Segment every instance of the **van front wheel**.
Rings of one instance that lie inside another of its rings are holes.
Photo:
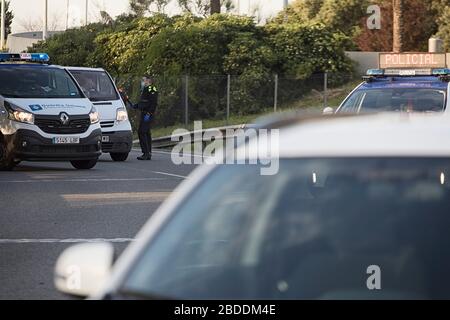
[[[110,153],[110,155],[113,161],[120,162],[126,161],[128,157],[129,154],[127,153]]]
[[[77,160],[71,161],[72,166],[77,169],[82,170],[87,170],[92,169],[96,165],[98,160],[96,159],[94,160]]]

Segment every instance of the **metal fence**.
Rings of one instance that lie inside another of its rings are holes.
[[[346,93],[345,85],[356,80],[352,74],[342,74],[322,73],[313,75],[305,79],[294,77],[284,77],[276,75],[255,77],[224,75],[161,77],[155,79],[159,92],[159,104],[155,123],[155,127],[167,127],[174,126],[190,128],[195,120],[210,121],[219,126],[242,123],[248,119],[262,114],[290,109],[309,108],[322,109],[328,106],[337,106],[336,98],[341,99]],[[118,85],[125,89],[133,102],[139,100],[140,90],[140,77],[125,77],[116,78]],[[137,117],[137,112],[130,112],[132,119]]]

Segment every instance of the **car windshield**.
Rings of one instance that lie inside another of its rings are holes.
[[[339,111],[344,112],[356,113],[365,112],[375,112],[384,111],[389,112],[393,111],[402,112],[442,112],[445,108],[446,94],[444,90],[432,89],[421,89],[386,88],[382,89],[357,90],[347,99]]]
[[[99,71],[75,70],[70,71],[91,101],[111,101],[120,99],[112,81],[106,72]]]
[[[15,66],[5,65],[0,65],[0,95],[9,98],[41,98],[45,99],[54,98],[83,98],[82,94],[73,80],[65,70],[50,67],[38,66],[33,66],[19,65]]]
[[[347,159],[293,159],[280,161],[280,173],[274,176],[261,176],[258,166],[228,165],[218,167],[187,199],[153,240],[130,272],[121,291],[149,297],[168,297],[186,299],[278,299],[443,298],[450,299],[450,250],[450,186],[446,178],[450,173],[450,159],[437,159],[351,158]],[[377,282],[381,283],[381,290],[371,290]]]

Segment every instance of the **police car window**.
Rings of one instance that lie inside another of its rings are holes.
[[[402,88],[385,88],[381,89],[359,90],[352,95],[347,101],[343,106],[341,110],[343,112],[355,112],[354,102],[358,100],[356,99],[363,98],[356,112],[379,112],[383,111],[406,112],[439,112],[445,110],[446,94],[444,90],[430,89]]]
[[[52,68],[36,67],[14,66],[0,67],[0,94],[5,97],[14,98],[41,98],[45,99],[58,98],[79,98],[83,97],[77,86],[68,74],[63,70]]]
[[[118,100],[119,98],[115,88],[109,76],[105,72],[77,70],[78,71],[70,71],[91,101],[105,101]]]
[[[365,92],[360,91],[356,91],[347,99],[341,109],[342,112],[354,113],[358,112],[359,109],[361,104],[362,99],[364,98]]]

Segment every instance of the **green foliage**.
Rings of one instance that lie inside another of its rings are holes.
[[[46,41],[41,41],[29,48],[28,52],[45,52],[49,54],[51,58],[51,62],[55,64],[73,66],[86,66],[90,56],[95,49],[96,45],[94,41],[98,34],[106,28],[106,26],[102,24],[90,24],[90,25],[77,29],[70,29],[63,33],[57,34]]]
[[[443,40],[444,44],[444,48],[448,53],[450,49],[450,0],[441,0],[434,4],[433,10],[436,10],[436,15],[439,17],[437,21],[439,25],[438,31],[436,35]]]
[[[274,21],[278,23],[288,22],[291,23],[304,23],[315,24],[319,23],[324,24],[328,27],[338,30],[349,36],[353,35],[358,29],[361,18],[365,16],[370,0],[297,0],[277,16]]]
[[[152,38],[156,35],[165,27],[171,24],[171,19],[164,15],[157,14],[149,18],[139,18],[123,24],[117,24],[113,30],[106,30],[95,39],[95,49],[91,54],[88,61],[88,65],[94,65],[103,67],[117,74],[129,74],[137,71],[137,65],[144,59],[145,49],[150,46]]]
[[[332,29],[322,24],[309,25],[305,24],[292,23],[290,24],[269,24],[266,28],[268,32],[270,45],[274,50],[278,59],[277,64],[278,73],[292,75],[299,77],[305,78],[316,72],[348,72],[352,69],[350,61],[345,55],[344,49],[348,44],[349,38],[340,32],[333,32]]]

